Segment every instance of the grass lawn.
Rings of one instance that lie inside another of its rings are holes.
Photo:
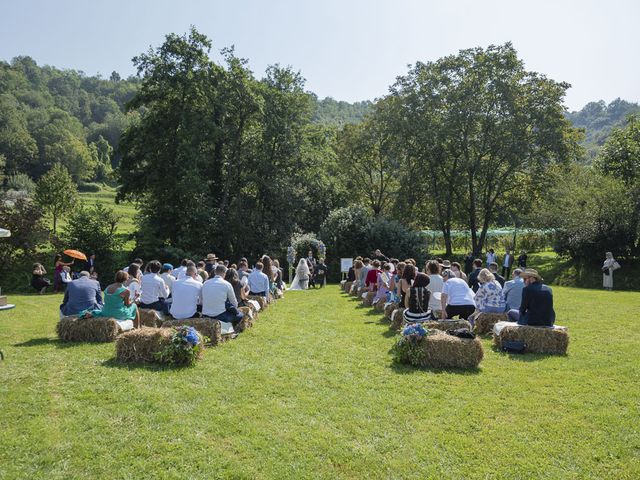
[[[484,340],[485,358],[478,371],[426,371],[392,364],[389,350],[395,338],[379,316],[331,286],[320,291],[292,292],[261,316],[255,327],[232,342],[206,351],[205,358],[191,369],[165,369],[121,366],[113,362],[114,344],[59,344],[54,332],[60,296],[10,296],[17,308],[0,314],[0,347],[7,357],[0,364],[0,478],[58,479],[173,478],[419,478],[576,478],[640,479],[640,332],[636,325],[640,314],[640,293],[555,288],[558,323],[570,327],[571,340],[568,356],[511,356],[492,351],[489,340]]]

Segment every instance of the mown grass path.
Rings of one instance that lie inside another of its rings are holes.
[[[640,294],[555,288],[559,323],[570,327],[571,339],[568,357],[504,355],[493,351],[485,339],[485,358],[477,372],[427,371],[395,366],[388,352],[395,339],[380,316],[363,308],[332,285],[323,290],[290,293],[264,314],[254,328],[224,346],[207,350],[204,360],[192,369],[159,369],[151,367],[127,367],[113,363],[114,345],[58,344],[54,332],[60,296],[11,296],[18,309],[0,313],[0,347],[7,357],[0,365],[0,478],[136,478],[617,478],[640,478],[640,333],[636,325],[640,314]]]

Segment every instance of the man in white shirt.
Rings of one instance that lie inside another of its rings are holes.
[[[172,295],[172,286],[176,279],[172,274],[173,270],[173,265],[169,263],[165,263],[162,267],[162,272],[160,276],[164,281],[169,291],[169,295]]]
[[[263,273],[264,266],[262,262],[257,262],[254,269],[248,277],[248,282],[250,290],[250,294],[256,296],[262,296],[267,297],[269,292],[269,280],[266,274]]]
[[[238,303],[232,285],[224,279],[227,269],[223,264],[219,264],[214,268],[215,276],[207,280],[202,287],[202,312],[203,316],[215,318],[224,322],[231,323],[235,326],[239,322],[241,321],[244,315],[237,310]]]
[[[503,260],[502,275],[504,278],[508,278],[511,272],[511,269],[514,262],[514,258],[512,254],[511,255],[510,250],[507,249]]]
[[[474,299],[475,295],[473,291],[464,280],[456,277],[454,272],[450,270],[445,270],[441,273],[444,282],[441,297],[441,319],[452,318],[456,316],[466,320],[470,315],[474,313],[476,307]]]
[[[173,283],[172,300],[173,298],[169,312],[175,319],[184,319],[193,318],[198,310],[202,303],[202,292],[203,284],[196,279],[198,276],[196,267],[187,267],[185,279],[177,280]]]
[[[168,313],[168,305],[165,301],[169,294],[168,289],[164,281],[159,275],[161,269],[161,265],[159,261],[153,260],[148,265],[149,272],[143,275],[141,282],[141,287],[140,308],[156,310],[163,313]]]
[[[183,259],[181,262],[180,266],[176,268],[173,270],[172,274],[176,280],[179,280],[185,278],[186,276],[187,267],[188,259]]]

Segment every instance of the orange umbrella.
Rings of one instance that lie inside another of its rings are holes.
[[[87,258],[85,254],[77,250],[69,249],[68,250],[64,250],[64,252],[63,253],[70,257],[81,260],[87,260]]]

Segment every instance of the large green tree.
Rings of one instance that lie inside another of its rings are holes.
[[[78,198],[78,193],[77,188],[71,176],[66,168],[60,164],[55,164],[38,182],[36,188],[35,198],[39,206],[44,212],[52,217],[53,223],[53,230],[54,236],[57,232],[57,222],[63,216],[73,211],[77,204]]]
[[[553,162],[565,162],[581,154],[577,142],[581,138],[564,116],[563,98],[569,85],[551,80],[537,73],[526,71],[513,46],[508,44],[465,50],[429,63],[417,63],[406,76],[400,77],[392,89],[390,105],[397,109],[394,118],[403,120],[391,123],[391,128],[402,136],[401,145],[408,162],[404,179],[409,189],[419,189],[426,179],[431,179],[429,191],[434,197],[439,226],[448,240],[450,226],[458,221],[470,231],[473,250],[478,254],[484,245],[488,229],[495,217],[501,200],[519,185],[517,177],[524,174],[533,178],[543,175],[546,167]],[[447,240],[447,254],[452,247]]]

